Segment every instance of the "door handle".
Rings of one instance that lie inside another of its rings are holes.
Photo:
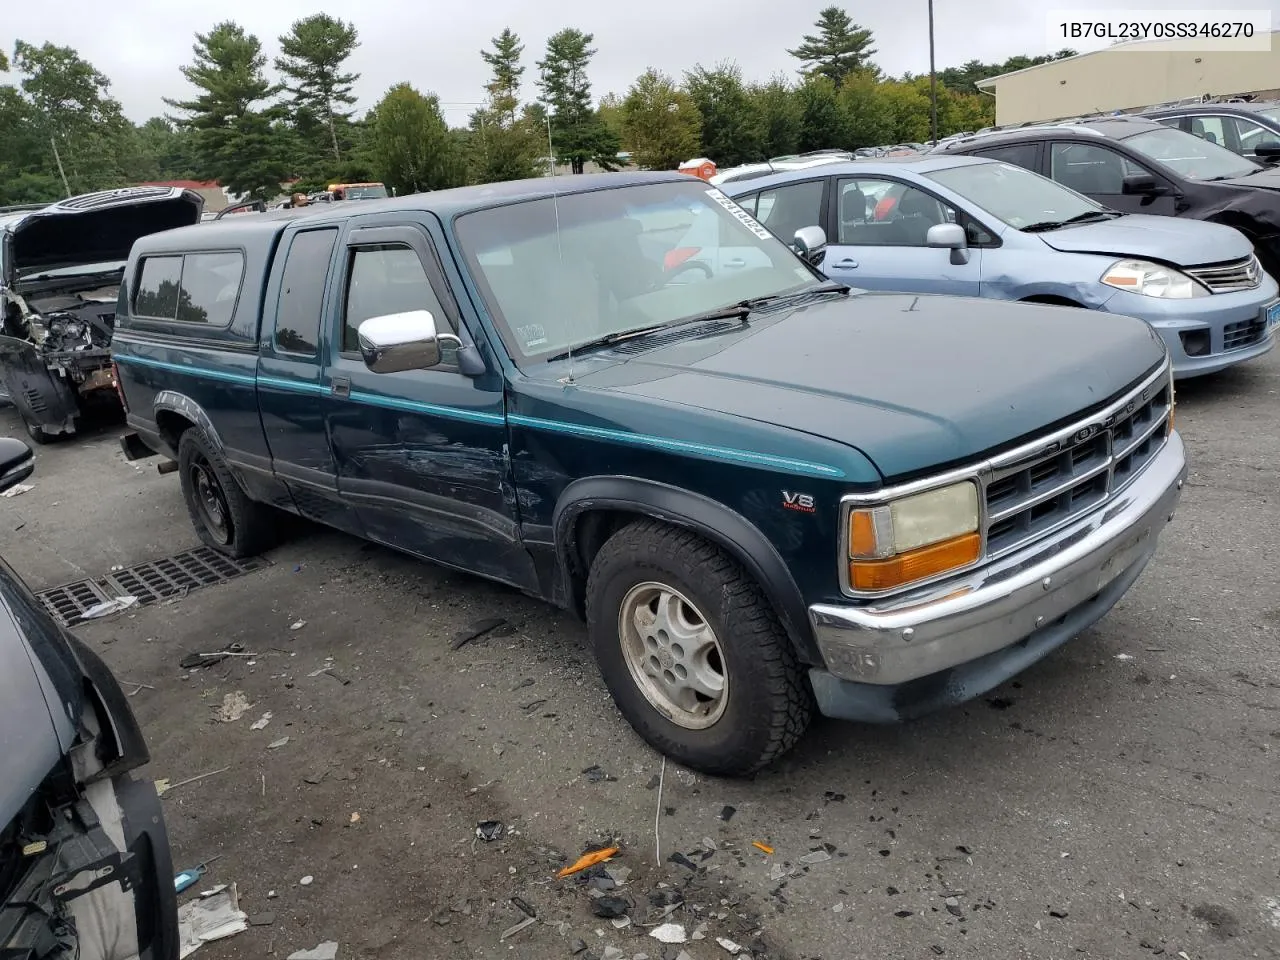
[[[725,266],[729,268],[740,268],[746,266],[746,261],[741,258],[737,258],[725,262]]]
[[[336,396],[345,398],[350,396],[350,378],[334,378],[331,382],[331,393]]]
[[[858,262],[850,258],[845,258],[830,265],[837,269],[856,269],[858,266]]]

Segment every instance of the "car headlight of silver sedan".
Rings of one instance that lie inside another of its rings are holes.
[[[1212,295],[1208,289],[1190,276],[1174,268],[1152,262],[1135,259],[1124,259],[1114,263],[1102,274],[1101,282],[1118,289],[1151,297],[1166,299],[1185,299]]]

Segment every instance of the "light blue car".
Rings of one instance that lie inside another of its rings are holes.
[[[864,289],[964,295],[1082,307],[1146,319],[1167,343],[1178,379],[1212,373],[1272,350],[1280,311],[1276,281],[1262,270],[1248,239],[1234,228],[1202,221],[1120,213],[1021,167],[990,159],[947,155],[845,162],[722,185],[721,189],[777,236],[790,242],[798,229],[818,225],[829,240],[821,268],[828,277]]]

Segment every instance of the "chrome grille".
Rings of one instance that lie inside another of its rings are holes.
[[[1228,262],[1186,269],[1187,273],[1199,281],[1214,294],[1256,289],[1261,283],[1262,271],[1257,257],[1252,254],[1245,258]]]
[[[999,557],[1066,524],[1103,503],[1120,490],[1152,460],[1167,440],[1167,425],[1172,408],[1172,389],[1167,370],[1091,418],[1021,450],[995,460],[984,476],[986,559]]]
[[[1258,342],[1263,338],[1266,330],[1266,321],[1260,317],[1254,319],[1227,324],[1224,328],[1223,337],[1223,350],[1228,351],[1245,347]]]

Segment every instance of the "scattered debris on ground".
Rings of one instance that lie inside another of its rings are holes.
[[[456,633],[450,644],[450,649],[455,651],[474,640],[479,639],[510,625],[505,618],[485,618],[477,621]],[[503,636],[511,631],[504,630],[500,632]]]
[[[233,882],[211,896],[203,896],[182,905],[178,910],[180,941],[180,958],[184,959],[206,943],[226,938],[242,932],[248,928],[248,917],[239,907],[236,886]]]
[[[574,863],[558,872],[557,877],[563,878],[587,869],[595,865],[608,860],[620,852],[620,848],[616,845],[603,848],[591,850],[585,853]]]
[[[501,839],[505,833],[505,826],[502,822],[490,820],[480,822],[476,828],[475,833],[478,838],[487,842],[492,842]]]
[[[225,767],[184,779],[173,784],[166,778],[160,778],[153,781],[158,796],[163,796],[170,791],[228,771],[231,767]]]
[[[268,725],[273,716],[271,712],[267,711],[262,717],[255,721],[250,726],[250,730],[262,730]]]
[[[80,622],[98,619],[122,612],[136,606],[140,600],[135,596],[120,596],[95,604],[84,611],[79,618]]]
[[[335,960],[339,944],[334,941],[323,941],[314,948],[296,951],[288,956],[287,960]]]
[[[234,722],[239,720],[252,706],[242,691],[236,691],[225,695],[218,715],[219,720],[223,722]]]

